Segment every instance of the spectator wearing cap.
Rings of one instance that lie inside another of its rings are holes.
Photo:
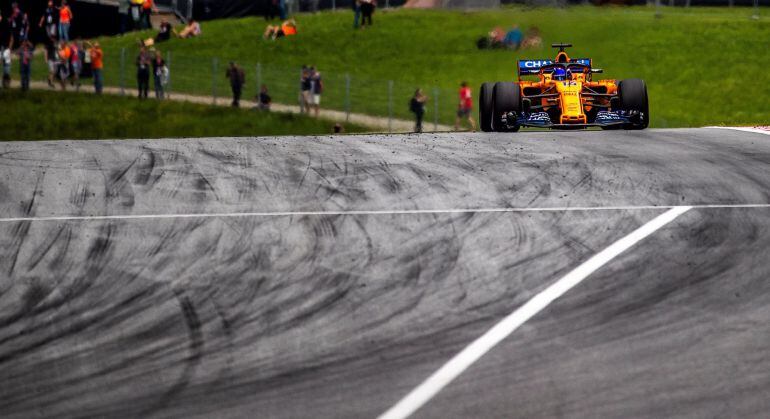
[[[243,85],[245,84],[245,74],[243,70],[236,64],[234,62],[230,62],[230,64],[226,72],[226,78],[229,79],[233,96],[232,107],[239,107],[239,102],[241,97]]]

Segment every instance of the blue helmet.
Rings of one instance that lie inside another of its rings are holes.
[[[561,80],[559,81],[567,80],[567,72],[564,68],[558,67],[557,66],[552,73],[552,79],[555,80]]]

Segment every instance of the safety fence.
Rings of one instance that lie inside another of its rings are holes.
[[[323,85],[320,108],[342,111],[348,120],[350,114],[363,114],[384,118],[406,120],[415,119],[409,104],[417,88],[421,88],[428,99],[425,106],[424,125],[426,130],[434,129],[441,125],[454,125],[459,98],[457,88],[440,87],[394,80],[378,80],[347,74],[330,73],[319,67]],[[181,55],[168,50],[161,52],[170,72],[165,90],[168,96],[191,95],[209,98],[212,104],[229,102],[231,93],[229,82],[225,75],[231,58],[205,58]],[[299,106],[301,102],[301,68],[288,68],[257,62],[244,62],[232,59],[246,73],[246,83],[243,89],[243,99],[254,100],[262,85],[266,86],[274,103]],[[137,49],[105,50],[103,77],[105,86],[119,88],[124,95],[137,95],[137,70],[136,63]],[[49,72],[44,54],[36,54],[32,67],[32,81],[45,81]],[[14,78],[18,77],[18,65],[14,60]],[[90,78],[82,78],[81,83],[91,83]],[[151,79],[150,88],[152,97],[153,83]]]

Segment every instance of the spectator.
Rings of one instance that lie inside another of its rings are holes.
[[[279,16],[280,12],[279,7],[279,0],[267,0],[266,4],[265,15],[265,20],[270,21],[274,19]]]
[[[467,82],[463,81],[459,92],[459,102],[457,116],[454,128],[455,130],[459,130],[461,119],[467,119],[471,126],[472,131],[476,131],[476,126],[475,121],[472,116],[472,106],[473,108],[472,94]]]
[[[199,36],[202,32],[200,25],[197,21],[191,19],[189,23],[185,27],[179,34],[179,38],[185,39]]]
[[[354,23],[353,27],[354,29],[358,29],[359,27],[359,23],[361,15],[361,0],[353,0],[352,5],[354,13]]]
[[[287,20],[286,0],[278,0],[279,2],[279,16],[281,21],[283,21]]]
[[[9,30],[7,19],[4,18],[2,14],[2,10],[0,7],[0,48],[6,47],[10,48],[10,28]]]
[[[297,29],[296,22],[293,18],[283,22],[280,26],[268,25],[263,35],[264,40],[269,38],[273,40],[281,37],[288,36],[292,36],[297,34]]]
[[[143,0],[141,13],[142,27],[144,29],[152,29],[151,16],[152,13],[155,8],[153,0]]]
[[[103,65],[103,52],[98,42],[94,42],[92,45],[88,43],[89,49],[89,54],[91,61],[91,66],[94,85],[95,94],[101,94],[103,89],[103,77],[102,73]]]
[[[310,113],[311,91],[312,86],[311,83],[311,76],[310,69],[303,65],[301,73],[300,86],[300,113]]]
[[[130,0],[118,0],[118,11],[120,19],[120,35],[124,34],[128,29],[130,7],[131,8]]]
[[[68,5],[67,0],[62,0],[61,5],[59,9],[59,39],[62,41],[69,42],[70,38],[69,35],[69,31],[71,26],[71,22],[74,16],[71,10]]]
[[[521,49],[537,49],[541,48],[542,44],[542,40],[539,29],[534,26],[528,30],[526,35],[521,45]]]
[[[376,5],[376,0],[361,0],[361,7],[360,5],[362,15],[361,28],[365,28],[368,20],[368,26],[372,26],[372,15],[375,9]]]
[[[263,84],[260,89],[260,91],[257,97],[258,109],[262,111],[269,111],[271,106],[272,100],[268,92],[267,85]]]
[[[57,32],[58,20],[59,14],[55,6],[53,0],[49,0],[46,8],[43,14],[40,19],[38,27],[42,28],[45,27],[46,34],[50,40],[55,41],[57,36]]]
[[[518,50],[522,42],[523,34],[520,29],[518,25],[514,25],[513,27],[505,36],[503,43],[508,49]]]
[[[12,13],[9,19],[9,24],[11,32],[11,39],[9,48],[15,49],[21,46],[23,42],[28,39],[29,29],[29,22],[28,15],[19,8],[18,3],[13,3],[12,8]]]
[[[21,88],[23,92],[29,90],[31,70],[31,65],[33,60],[34,48],[29,41],[24,41],[21,46],[19,51],[20,63],[20,70]],[[52,82],[49,81],[49,85],[53,86]]]
[[[321,75],[322,74],[313,67],[311,67],[309,71],[310,77],[311,91],[310,102],[310,106],[314,111],[316,119],[319,116],[321,96],[323,92],[323,83]]]
[[[6,89],[10,88],[11,78],[10,73],[11,75],[12,54],[10,49],[5,47],[4,45],[0,45],[0,61],[2,64],[3,71],[2,80],[2,88]]]
[[[226,72],[226,76],[230,81],[233,96],[232,107],[239,107],[239,103],[242,92],[242,88],[245,83],[245,74],[243,70],[233,62],[231,62]]]
[[[145,0],[130,0],[130,13],[132,24],[132,29],[141,29],[142,23],[141,21],[142,17],[142,7]]]
[[[168,69],[164,60],[163,59],[160,51],[156,51],[155,56],[152,62],[153,75],[154,83],[154,88],[156,99],[161,100],[165,98],[164,93],[165,79],[167,81]]]
[[[45,52],[46,60],[48,67],[48,77],[47,79],[49,87],[54,88],[54,84],[53,82],[57,72],[58,66],[58,60],[59,62],[55,41],[49,40],[45,45]]]
[[[138,97],[145,100],[148,96],[150,71],[152,58],[145,47],[141,47],[140,52],[136,59],[138,91]]]
[[[154,39],[155,44],[156,43],[164,42],[169,40],[173,31],[172,25],[170,24],[166,18],[163,18],[160,25],[158,33]]]
[[[60,83],[62,90],[66,90],[66,82],[70,76],[70,60],[72,55],[72,51],[67,43],[63,41],[59,42],[57,65],[57,73]]]
[[[427,101],[427,96],[423,93],[422,89],[418,88],[415,92],[410,102],[410,111],[415,114],[415,126],[414,130],[417,134],[422,132],[422,126],[423,118],[425,111],[425,104]]]
[[[80,82],[79,80],[82,69],[82,63],[80,53],[82,46],[75,43],[70,43],[68,46],[70,50],[70,56],[71,78],[71,84],[75,86],[77,92],[80,87]]]

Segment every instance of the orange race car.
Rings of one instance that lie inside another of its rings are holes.
[[[649,123],[649,114],[647,90],[644,81],[639,79],[611,80],[592,80],[592,75],[603,71],[592,67],[591,59],[584,58],[576,59],[570,58],[564,50],[572,44],[553,44],[559,51],[554,60],[519,60],[518,65],[519,82],[482,83],[479,99],[480,124],[483,131],[514,132],[523,126],[565,129],[574,129],[598,126],[604,129],[645,129]],[[522,80],[522,76],[538,76],[537,81]]]

